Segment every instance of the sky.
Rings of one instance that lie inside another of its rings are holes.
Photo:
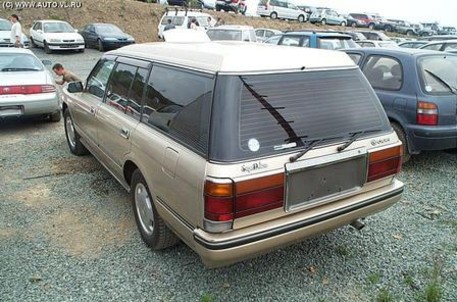
[[[457,26],[457,0],[431,0],[427,1],[419,0],[288,0],[296,4],[304,4],[314,6],[322,6],[336,9],[340,13],[364,13],[362,12],[378,13],[387,18],[400,19],[415,23],[418,22],[431,22],[438,21],[441,26]],[[249,0],[248,9],[253,6],[256,8],[258,0]]]

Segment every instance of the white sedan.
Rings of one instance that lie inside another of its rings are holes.
[[[30,30],[30,42],[33,47],[43,47],[46,53],[50,53],[55,50],[75,50],[83,52],[85,47],[85,43],[83,37],[68,23],[64,21],[52,20],[41,20],[35,22]]]
[[[29,50],[18,48],[0,48],[0,118],[11,117],[36,116],[48,118],[53,122],[57,122],[61,120],[61,115],[58,97],[52,76],[41,61]]]

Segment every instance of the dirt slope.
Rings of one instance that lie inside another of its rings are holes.
[[[69,22],[76,28],[80,28],[88,23],[95,22],[103,22],[112,23],[117,25],[130,34],[139,42],[146,42],[157,41],[157,26],[161,17],[165,10],[165,6],[130,0],[83,0],[81,8],[65,9],[24,9],[20,11],[7,10],[1,12],[1,17],[7,18],[11,13],[17,13],[21,18],[25,33],[28,35],[28,30],[34,20],[45,19],[54,19],[65,20]],[[223,12],[207,11],[210,15],[217,17],[222,17],[226,24],[250,25],[256,27],[264,27],[285,30],[291,29],[316,28],[322,29],[324,27],[314,26],[308,23],[300,23],[291,21],[273,20],[264,18],[248,17]],[[331,29],[338,30],[339,27],[332,26]]]

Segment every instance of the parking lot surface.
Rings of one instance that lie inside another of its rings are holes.
[[[204,267],[195,253],[184,244],[159,252],[150,251],[142,242],[136,228],[128,194],[92,156],[76,157],[69,152],[65,139],[63,124],[36,120],[7,120],[0,123],[0,301],[427,301],[436,294],[442,301],[457,301],[457,171],[457,152],[430,152],[415,156],[403,169],[400,178],[406,185],[403,200],[387,210],[366,219],[366,227],[359,232],[348,226],[263,256],[228,267],[210,270]],[[62,64],[83,78],[87,76],[102,53],[88,49],[84,54],[47,54],[35,49],[38,57]]]

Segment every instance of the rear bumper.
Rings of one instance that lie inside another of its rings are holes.
[[[30,116],[48,114],[56,112],[60,110],[57,94],[55,93],[45,93],[47,94],[33,95],[26,95],[6,97],[0,98],[0,117],[11,117]]]
[[[411,149],[410,151],[413,153],[421,151],[425,151],[442,150],[448,149],[457,148],[457,125],[443,126],[419,126],[415,125],[410,127],[409,134]]]
[[[240,236],[238,231],[234,231],[228,235],[226,234],[210,234],[200,229],[194,231],[195,248],[197,252],[201,257],[203,262],[209,267],[217,267],[231,264],[239,261],[257,256],[279,248],[285,246],[301,241],[305,238],[330,231],[344,225],[346,225],[359,218],[365,217],[385,209],[400,200],[403,190],[403,183],[395,179],[389,186],[355,196],[356,201],[345,206],[339,207],[319,215],[307,217],[307,211],[297,214],[304,217],[291,223],[287,223],[259,232]],[[219,236],[224,239],[218,239]]]

